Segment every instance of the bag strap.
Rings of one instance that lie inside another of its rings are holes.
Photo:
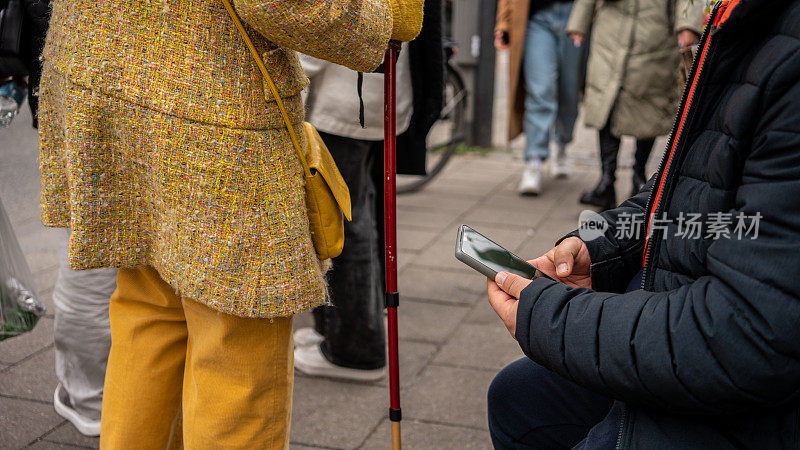
[[[308,164],[301,148],[295,132],[284,106],[279,91],[268,73],[265,65],[261,57],[252,42],[239,18],[229,0],[222,0],[227,11],[237,28],[252,56],[261,74],[264,81],[267,85],[272,93],[276,103],[280,111],[289,134],[294,148],[301,163],[306,177],[310,177],[311,173]]]

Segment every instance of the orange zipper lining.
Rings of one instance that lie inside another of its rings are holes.
[[[670,153],[666,162],[653,202],[653,207],[648,220],[646,239],[644,248],[642,265],[646,265],[647,253],[650,241],[652,222],[662,196],[664,187],[673,158],[682,134],[685,123],[692,105],[697,86],[707,55],[711,40],[710,32],[703,48],[697,70],[691,86],[684,110],[682,114],[676,134],[670,149]],[[721,5],[713,24],[714,27],[718,27],[724,23],[729,17],[734,8],[739,4],[740,0],[728,0]]]

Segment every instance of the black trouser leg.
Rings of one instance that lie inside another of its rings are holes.
[[[580,199],[581,203],[598,206],[605,210],[616,207],[616,194],[614,185],[617,166],[617,159],[621,141],[619,137],[614,136],[611,132],[610,127],[610,122],[598,133],[599,138],[602,172],[600,180],[593,190],[584,192]]]
[[[632,189],[631,196],[635,196],[647,182],[646,164],[655,142],[655,138],[651,138],[647,139],[638,139],[636,142],[636,148],[632,179]]]
[[[606,417],[612,406],[613,400],[590,391],[546,369],[526,357],[510,364],[497,374],[490,386],[488,393],[488,420],[490,433],[494,448],[499,450],[542,449],[570,449],[584,439],[591,430]]]
[[[328,273],[329,288],[333,305],[318,308],[314,310],[315,328],[323,334],[325,339],[321,346],[322,352],[332,363],[345,367],[360,369],[375,369],[385,366],[385,338],[383,318],[382,281],[378,226],[375,209],[377,191],[372,174],[373,165],[380,162],[379,143],[346,138],[320,132],[350,190],[353,216],[353,220],[345,223],[345,243],[342,254],[333,260],[333,269]]]

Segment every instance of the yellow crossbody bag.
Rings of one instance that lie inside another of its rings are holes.
[[[282,115],[295,150],[304,170],[307,213],[309,220],[310,232],[318,258],[322,260],[340,255],[344,244],[344,227],[343,216],[351,221],[351,204],[349,190],[336,165],[332,156],[314,127],[309,122],[304,122],[304,131],[306,136],[307,150],[304,152],[300,145],[277,88],[268,73],[265,64],[252,42],[229,0],[222,0],[226,9],[250,51],[262,75],[263,80],[269,88]]]

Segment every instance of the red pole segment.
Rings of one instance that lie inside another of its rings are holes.
[[[399,373],[398,329],[397,307],[399,303],[399,297],[397,285],[396,219],[396,101],[395,97],[396,77],[396,59],[400,44],[391,41],[384,60],[384,71],[385,75],[384,86],[385,103],[384,108],[384,202],[385,252],[386,284],[385,302],[387,309],[390,391],[390,418],[392,425],[392,433],[393,449],[399,450],[401,446],[400,435],[400,422],[402,418],[400,403]]]

